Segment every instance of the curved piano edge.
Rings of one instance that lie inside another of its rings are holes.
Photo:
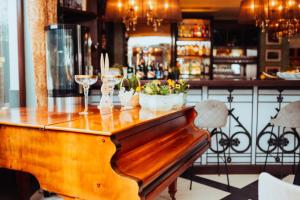
[[[156,182],[154,182],[150,185],[145,188],[140,192],[140,196],[145,197],[145,199],[150,200],[155,199],[155,197],[161,193],[165,188],[169,186],[183,173],[201,156],[204,152],[206,152],[209,147],[209,141],[207,140],[202,142],[199,147],[201,146],[202,147],[195,151],[189,156],[185,159],[180,162],[173,168],[168,169]]]
[[[143,180],[137,177],[125,172],[117,166],[117,161],[121,156],[119,153],[121,152],[123,143],[119,138],[123,138],[122,136],[114,135],[111,136],[111,141],[115,144],[117,151],[113,156],[111,160],[111,165],[113,169],[120,175],[136,181],[139,187],[139,196],[143,199],[153,199],[166,188],[170,186],[178,177],[192,165],[194,161],[200,157],[209,147],[210,143],[210,135],[208,131],[199,130],[194,124],[194,120],[197,114],[193,107],[180,112],[178,112],[182,114],[175,113],[174,118],[168,116],[168,120],[161,122],[161,124],[170,122],[171,121],[184,116],[186,117],[186,121],[184,127],[180,127],[183,129],[192,129],[196,132],[201,132],[204,139],[200,143],[196,145],[186,153],[186,156],[182,159],[178,161],[170,167],[164,170],[162,174],[157,178],[149,184],[145,184]],[[158,127],[160,124],[156,124]]]
[[[116,151],[112,157],[110,163],[113,170],[119,175],[133,180],[138,184],[139,188],[142,186],[143,182],[142,180],[136,177],[128,175],[128,174],[121,172],[123,171],[119,169],[116,163],[117,158],[118,154],[116,153],[121,150],[121,146],[122,146],[120,142],[116,139],[115,135],[112,135],[110,138],[112,142],[113,143],[114,143],[116,147]]]

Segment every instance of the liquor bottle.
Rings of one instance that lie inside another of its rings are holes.
[[[190,26],[188,37],[191,38],[193,37],[193,28],[194,27]]]
[[[147,70],[148,68],[147,73],[147,78],[148,80],[152,80],[156,78],[155,75],[154,65],[153,62],[150,64],[149,63]]]
[[[206,27],[206,37],[209,38],[210,37],[209,33],[209,29],[210,28]]]
[[[192,31],[193,29],[193,37],[198,37],[197,34],[198,27],[197,24],[194,24]]]
[[[199,24],[198,26],[197,33],[197,37],[201,38],[202,36],[201,32],[201,28]]]
[[[134,73],[133,68],[129,66],[127,69],[127,78],[130,79],[132,78]]]
[[[180,24],[178,27],[178,36],[181,37],[182,37],[182,26]]]
[[[145,62],[143,58],[142,60],[141,58],[140,63],[141,64],[137,65],[136,72],[136,76],[140,79],[142,80],[146,78],[145,67]]]
[[[155,73],[156,77],[156,79],[163,79],[163,68],[162,64],[157,64]]]
[[[204,66],[204,71],[205,75],[208,75],[209,73],[209,66],[210,65],[206,64]]]
[[[173,72],[171,66],[168,70],[168,74],[167,79],[173,79]]]
[[[199,56],[203,56],[203,46],[200,46],[199,49]]]
[[[140,79],[140,80],[144,79],[144,75],[145,77],[142,66],[141,65],[137,65],[136,68],[136,77]]]
[[[169,75],[168,67],[165,67],[163,70],[163,78],[166,79],[170,76]]]
[[[207,51],[205,46],[204,44],[202,50],[203,56],[207,56],[207,53],[206,55]]]
[[[207,37],[206,34],[206,27],[203,23],[202,28],[202,37],[206,38]]]
[[[194,45],[193,48],[193,55],[198,55],[199,49],[198,45]]]
[[[203,38],[201,26],[199,24],[198,26],[197,37],[201,38],[202,36]]]

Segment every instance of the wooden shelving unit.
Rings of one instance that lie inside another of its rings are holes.
[[[177,55],[177,58],[184,58],[191,59],[206,58],[210,58],[210,56],[208,55]]]
[[[178,36],[177,41],[210,41],[210,38],[206,38],[192,37],[179,37]]]
[[[234,64],[232,63],[241,64],[256,64],[257,62],[257,57],[214,57],[214,64]]]

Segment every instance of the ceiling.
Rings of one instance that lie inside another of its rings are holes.
[[[180,4],[180,6],[183,12],[195,12],[202,13],[206,15],[209,15],[213,16],[218,19],[218,18],[223,19],[237,19],[239,15],[239,11],[241,2],[241,0],[179,0]]]

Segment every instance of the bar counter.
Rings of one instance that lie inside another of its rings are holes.
[[[243,89],[251,88],[255,86],[256,86],[263,89],[295,89],[300,89],[300,80],[284,80],[280,79],[272,80],[269,79],[265,80],[224,80],[226,79],[220,80],[207,80],[191,79],[187,81],[190,85],[190,89],[200,89],[205,86],[212,88],[238,88]],[[98,90],[98,93],[101,85],[101,81],[99,80],[92,88],[93,94],[97,93]],[[146,84],[144,83],[148,82],[152,80],[141,80],[141,84]],[[165,82],[167,80],[161,80],[161,82]]]
[[[205,86],[212,88],[250,88],[256,86],[260,88],[277,89],[281,88],[300,89],[300,80],[189,80],[189,83],[191,87],[191,89],[198,89],[204,86]]]

